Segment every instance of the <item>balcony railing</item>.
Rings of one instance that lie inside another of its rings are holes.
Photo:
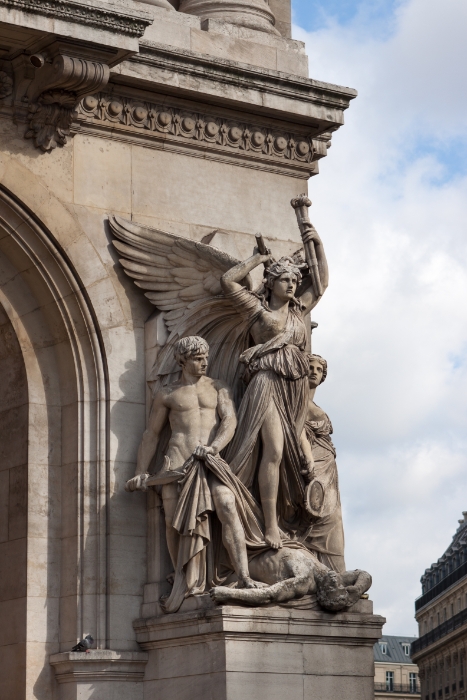
[[[411,645],[411,655],[415,654],[455,630],[461,627],[467,623],[467,608],[466,608],[441,624],[415,641]]]
[[[432,588],[415,601],[415,610],[418,611],[436,597],[446,590],[455,583],[467,575],[467,562],[464,563],[448,575]]]
[[[418,684],[403,684],[389,683],[383,682],[381,683],[375,683],[375,691],[381,692],[392,693],[407,694],[411,694],[415,695],[420,694],[420,688]]]

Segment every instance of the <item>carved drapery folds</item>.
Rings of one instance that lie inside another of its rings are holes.
[[[99,89],[107,84],[109,77],[109,66],[100,61],[59,53],[52,58],[45,57],[40,55],[31,57],[38,65],[34,78],[27,91],[28,107],[26,138],[32,138],[36,146],[45,152],[53,150],[58,145],[63,146],[67,142],[73,120],[78,116],[76,109],[82,97]]]
[[[274,27],[275,21],[275,17],[269,6],[268,0],[181,0],[179,11],[209,19],[221,20],[249,28],[275,34],[280,34]]]

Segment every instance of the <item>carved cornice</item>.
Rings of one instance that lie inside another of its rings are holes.
[[[107,30],[133,37],[142,37],[147,26],[153,21],[149,14],[142,12],[129,11],[122,7],[100,2],[89,4],[75,0],[1,0],[1,4],[5,7],[26,12],[54,18]]]
[[[194,149],[206,149],[213,153],[239,155],[247,159],[276,164],[286,163],[304,167],[310,170],[310,165],[322,155],[330,136],[326,134],[326,143],[315,143],[311,134],[302,134],[278,127],[233,117],[220,116],[214,112],[201,112],[176,106],[172,106],[165,101],[161,104],[144,101],[137,98],[121,96],[113,94],[100,93],[84,97],[78,108],[78,122],[85,125],[94,125],[110,129],[142,134],[151,139],[190,147]]]
[[[154,71],[145,77],[145,85],[149,76],[155,88],[159,82],[164,85],[166,91],[172,87],[180,94],[186,90],[192,93],[194,89],[208,99],[210,94],[217,96],[221,85],[224,102],[230,101],[230,91],[238,104],[243,102],[250,112],[259,109],[264,113],[284,112],[288,118],[296,114],[301,123],[310,124],[321,130],[333,130],[343,124],[343,113],[358,93],[354,89],[236,62],[163,45],[142,39],[138,53],[119,67],[119,75],[114,74],[112,80],[116,82],[128,81],[136,86],[138,82],[137,74],[132,67],[139,65]]]
[[[149,658],[146,652],[119,652],[101,649],[103,650],[92,650],[86,654],[75,652],[62,652],[50,656],[50,663],[55,669],[56,679],[60,684],[74,682],[98,683],[104,681],[137,682],[143,680],[145,667]]]

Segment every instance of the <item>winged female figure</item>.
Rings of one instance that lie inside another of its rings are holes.
[[[256,247],[250,259],[240,261],[210,245],[135,224],[115,216],[110,218],[110,226],[116,238],[114,245],[122,256],[120,261],[126,272],[163,314],[169,337],[157,360],[157,364],[150,379],[162,384],[172,381],[179,370],[174,360],[173,346],[182,337],[200,335],[210,346],[208,373],[210,377],[222,380],[231,386],[238,409],[238,428],[224,455],[233,472],[261,502],[265,525],[265,542],[273,548],[281,548],[282,540],[299,539],[307,533],[311,518],[304,507],[306,483],[311,479],[313,458],[304,428],[308,403],[308,380],[309,364],[306,350],[307,332],[304,319],[318,302],[328,285],[328,268],[322,243],[315,229],[309,224],[304,237],[305,261],[298,254],[275,261],[269,251],[261,252]],[[263,284],[253,292],[249,273],[262,264],[265,270]],[[317,288],[313,278],[317,269],[320,283]]]

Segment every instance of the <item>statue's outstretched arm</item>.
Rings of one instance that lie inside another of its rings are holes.
[[[329,273],[327,261],[323,245],[318,233],[314,228],[308,232],[309,239],[313,241],[315,250],[322,290],[322,293],[319,297],[315,292],[313,288],[311,277],[308,278],[309,282],[308,286],[304,288],[300,295],[300,300],[304,306],[304,313],[307,314],[313,309],[321,298],[328,286],[329,282]],[[307,262],[310,266],[311,263],[308,259]]]
[[[349,595],[352,604],[356,602],[361,596],[364,593],[372,586],[372,577],[368,572],[361,570],[356,570],[354,571],[347,571],[342,574],[342,581]]]
[[[272,259],[270,255],[262,255],[258,252],[255,252],[251,257],[246,260],[239,263],[224,273],[220,279],[221,287],[225,295],[239,290],[245,286],[239,283],[249,274],[249,272],[262,263],[269,263]]]

